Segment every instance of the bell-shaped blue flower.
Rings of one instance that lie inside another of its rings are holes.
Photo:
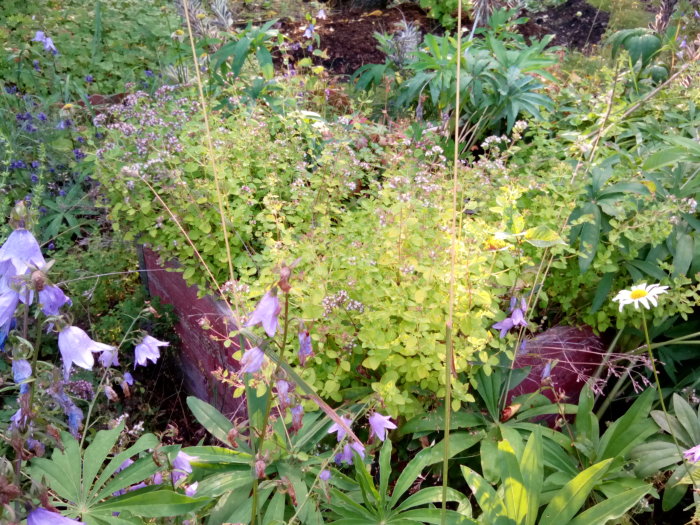
[[[79,521],[64,517],[57,513],[51,512],[42,508],[37,508],[27,516],[27,525],[82,525],[84,522]]]
[[[29,361],[22,359],[14,359],[12,363],[13,381],[20,386],[20,394],[26,394],[29,390],[29,385],[26,381],[32,376],[32,369]]]
[[[135,347],[135,359],[134,368],[138,365],[142,366],[146,366],[149,360],[155,364],[160,356],[159,346],[167,346],[170,344],[159,340],[147,334],[143,339],[142,342]]]
[[[71,301],[58,286],[52,285],[47,285],[38,293],[39,297],[39,301],[43,313],[48,316],[55,316],[59,314],[59,309],[67,304],[70,305]]]
[[[58,339],[58,344],[64,363],[64,376],[68,378],[72,364],[91,371],[94,364],[93,352],[103,352],[113,350],[114,347],[94,341],[80,328],[73,326],[67,326],[59,332]]]
[[[255,310],[245,325],[247,327],[254,326],[261,323],[265,331],[269,337],[273,337],[277,331],[278,321],[278,316],[281,310],[280,304],[276,294],[276,289],[274,288],[270,291],[268,291],[258,304]]]

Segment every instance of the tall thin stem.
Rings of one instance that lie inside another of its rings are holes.
[[[456,273],[455,275],[457,240],[457,208],[460,126],[459,128],[460,110],[461,63],[462,53],[462,0],[458,0],[456,50],[456,86],[454,116],[454,146],[452,196],[451,237],[450,258],[450,279],[448,317],[446,322],[445,383],[444,416],[444,446],[442,472],[442,501],[441,524],[445,525],[447,516],[447,493],[448,487],[450,424],[452,397],[452,376],[455,371],[453,367],[454,355],[453,329]]]

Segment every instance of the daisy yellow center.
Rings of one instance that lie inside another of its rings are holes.
[[[630,295],[630,298],[634,300],[639,299],[640,299],[647,296],[648,295],[647,291],[640,289],[636,290],[633,290]]]

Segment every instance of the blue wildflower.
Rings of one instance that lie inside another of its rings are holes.
[[[26,164],[23,160],[19,159],[21,160],[15,160],[10,162],[9,169],[24,169],[28,166]]]
[[[40,64],[38,60],[33,60],[33,67],[36,71],[40,71]]]
[[[54,44],[52,39],[46,35],[43,31],[37,31],[33,40],[33,41],[43,43],[45,51],[49,51],[56,56],[58,53],[57,49]]]
[[[298,356],[301,366],[305,366],[306,361],[309,357],[313,356],[313,352],[311,339],[310,333],[304,330],[298,333],[299,345],[299,349]]]
[[[73,150],[73,154],[76,161],[79,162],[85,158],[86,154],[81,150],[77,148]]]
[[[13,381],[20,386],[20,395],[29,392],[29,383],[25,382],[32,376],[32,369],[29,361],[22,359],[15,359],[12,363]]]
[[[315,28],[314,29],[314,24],[309,24],[306,29],[303,35],[305,39],[306,38],[309,39],[313,37],[314,32]]]
[[[39,302],[45,316],[55,316],[59,314],[59,309],[66,305],[66,304],[71,305],[71,301],[58,286],[52,285],[47,285],[38,293],[39,297]]]
[[[91,370],[94,364],[93,352],[103,352],[112,350],[114,347],[93,340],[81,329],[74,326],[68,325],[59,332],[58,339],[58,346],[63,359],[64,369],[64,377],[68,378],[73,364],[85,369]]]
[[[325,469],[320,472],[319,477],[322,481],[326,481],[326,482],[331,478],[331,474],[330,470],[326,469]]]
[[[154,73],[150,70],[145,70],[144,73],[147,77],[153,77],[154,75]]]
[[[38,120],[42,121],[43,122],[47,120],[47,115],[43,112],[39,112],[37,115]]]
[[[276,288],[271,289],[273,290],[268,291],[258,304],[255,310],[244,326],[249,327],[261,324],[269,337],[273,337],[277,331],[278,323],[278,316],[281,310],[281,306],[277,297]]]
[[[337,432],[337,441],[341,442],[346,435],[347,435],[345,429],[338,424],[339,423],[335,423],[328,429],[327,433],[332,433]],[[345,416],[341,416],[341,420],[349,429],[354,421],[350,418]]]
[[[240,373],[256,373],[262,367],[265,357],[264,351],[257,347],[246,349],[240,361]]]
[[[30,163],[30,164],[33,169],[38,169],[40,166],[40,162],[36,160],[35,160]]]
[[[91,75],[86,75],[84,81],[89,84],[94,82],[94,77]]]
[[[135,359],[134,368],[138,365],[142,366],[146,366],[149,360],[155,364],[160,356],[159,346],[169,346],[168,342],[160,341],[150,335],[146,335],[143,339],[142,342],[135,347]]]

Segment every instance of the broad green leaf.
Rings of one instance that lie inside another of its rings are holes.
[[[611,457],[588,468],[576,476],[557,492],[543,512],[539,525],[560,525],[568,523],[583,505],[591,492],[594,488],[603,478],[613,461]]]
[[[502,517],[507,518],[507,514],[505,506],[503,502],[499,497],[496,492],[486,480],[467,466],[462,465],[461,470],[465,479],[476,499],[483,513],[480,517],[479,522],[486,524],[496,523],[497,518]]]
[[[385,439],[379,454],[379,473],[380,483],[379,490],[380,504],[383,506],[387,498],[387,494],[391,472],[391,463],[392,447],[390,439]]]
[[[542,248],[546,248],[558,245],[566,245],[566,242],[560,237],[558,233],[544,225],[541,225],[524,231],[524,240],[535,247]]]
[[[503,492],[503,501],[505,505],[507,516],[512,519],[518,525],[524,522],[527,515],[528,507],[528,489],[525,487],[517,458],[513,446],[506,440],[498,441],[498,459],[502,466],[501,473]]]
[[[627,410],[624,415],[613,423],[602,436],[598,449],[598,459],[616,458],[622,456],[637,444],[643,441],[655,432],[654,426],[648,417],[655,393],[655,389],[647,389]]]
[[[579,256],[579,269],[582,274],[588,270],[594,259],[597,252],[602,224],[602,220],[600,208],[595,203],[588,203],[583,206],[582,215],[590,215],[591,219],[581,225],[580,242],[579,251],[581,252]]]
[[[643,497],[651,491],[652,487],[649,485],[632,489],[610,498],[586,510],[574,518],[568,525],[604,525],[610,521],[621,517]]]
[[[672,400],[673,409],[676,417],[687,433],[690,438],[689,444],[700,444],[700,421],[696,413],[691,407],[686,400],[674,392]]]
[[[438,525],[442,525],[442,510],[435,508],[426,508],[422,509],[414,509],[402,512],[399,516],[402,519],[410,520],[415,525],[416,522]],[[445,525],[477,525],[477,522],[457,512],[451,510],[447,510],[446,515]],[[394,523],[390,521],[389,523]]]
[[[675,164],[680,161],[682,161],[685,153],[684,149],[680,147],[673,147],[658,151],[651,155],[649,157],[643,164],[643,169],[647,171],[653,171],[663,167]]]
[[[527,497],[527,509],[525,523],[527,525],[535,525],[538,514],[539,506],[539,498],[542,490],[544,478],[542,438],[540,432],[537,431],[530,434],[520,461],[520,470]]]
[[[222,442],[228,445],[228,433],[233,427],[232,422],[211,405],[193,396],[187,397],[187,404],[197,421],[211,434]]]
[[[423,470],[428,466],[442,461],[444,446],[444,441],[420,451],[404,468],[401,472],[394,486],[392,495],[389,501],[389,505],[393,507],[403,495],[414,483]],[[483,438],[483,432],[469,433],[465,432],[451,434],[449,438],[449,453],[451,457],[475,445]]]
[[[95,513],[114,512],[128,512],[134,515],[147,518],[153,518],[177,516],[195,511],[210,502],[209,498],[203,497],[193,498],[168,490],[164,490],[157,487],[155,491],[150,487],[134,491],[108,500],[93,507]]]
[[[441,502],[442,498],[442,486],[435,486],[422,489],[407,498],[394,510],[400,512],[422,505]],[[458,502],[462,508],[470,509],[470,505],[468,499],[460,492],[448,486],[447,493],[447,502]]]
[[[686,275],[693,260],[694,252],[694,238],[687,234],[679,232],[676,236],[676,243],[673,261],[673,275],[675,276]]]
[[[108,455],[114,447],[124,427],[124,421],[112,430],[100,430],[95,436],[92,442],[84,452],[83,471],[83,480],[88,486],[92,486],[94,479],[106,460]]]

